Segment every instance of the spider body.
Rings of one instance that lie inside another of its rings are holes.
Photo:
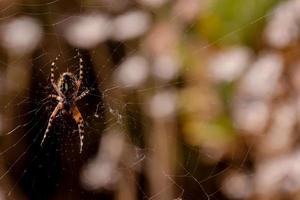
[[[41,144],[42,145],[47,136],[48,132],[49,132],[53,122],[59,112],[60,112],[64,115],[71,115],[77,124],[80,138],[80,154],[82,151],[83,142],[84,134],[84,122],[81,114],[79,110],[76,105],[76,102],[81,99],[88,94],[89,90],[82,92],[79,96],[78,94],[83,78],[83,61],[79,54],[79,60],[80,70],[79,79],[77,79],[75,75],[69,72],[63,73],[60,77],[57,84],[55,83],[54,78],[54,72],[55,62],[52,62],[51,67],[51,82],[53,87],[57,94],[53,94],[49,95],[50,98],[54,98],[58,101],[57,105],[52,113],[48,122],[47,128],[44,134]],[[58,58],[54,59],[57,60]]]
[[[63,98],[62,103],[62,114],[72,114],[71,109],[75,106],[75,99],[77,95],[77,91],[79,90],[76,78],[73,74],[69,72],[64,72],[66,73],[63,73],[58,81],[58,85],[57,83],[59,89],[65,97]]]

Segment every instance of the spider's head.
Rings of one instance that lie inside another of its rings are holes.
[[[78,90],[76,82],[77,81],[75,77],[72,73],[68,72],[66,72],[62,74],[58,82],[58,86],[60,91],[67,97],[65,98],[72,98],[75,92]]]

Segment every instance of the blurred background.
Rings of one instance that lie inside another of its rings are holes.
[[[300,200],[300,150],[299,146],[300,98],[300,0],[294,0],[77,0],[73,1],[51,0],[44,1],[1,0],[0,6],[0,199],[34,199],[38,200],[81,199],[85,200],[102,199],[131,200],[217,200],[234,199],[257,200]],[[85,135],[82,154],[79,153],[79,138],[76,124],[72,119],[58,114],[44,145],[40,144],[50,116],[57,102],[45,98],[50,94],[56,94],[50,83],[50,64],[59,55],[55,75],[56,80],[60,74],[67,71],[79,75],[79,62],[78,52],[82,55],[84,66],[84,80],[80,92],[89,89],[91,93],[77,103],[85,121]]]

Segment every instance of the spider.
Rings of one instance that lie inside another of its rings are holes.
[[[64,72],[60,77],[56,85],[54,78],[54,69],[56,65],[56,61],[58,60],[58,57],[52,62],[51,67],[51,78],[50,76],[52,86],[57,94],[51,94],[47,97],[55,99],[58,102],[49,119],[48,124],[41,142],[41,146],[43,144],[57,115],[60,111],[64,115],[68,115],[72,116],[78,126],[78,130],[80,138],[80,154],[82,151],[84,135],[84,121],[82,116],[77,106],[76,107],[76,102],[86,96],[89,92],[89,90],[86,90],[79,95],[78,96],[78,92],[82,83],[83,77],[83,62],[82,58],[78,52],[80,72],[78,80],[73,73],[68,72]]]

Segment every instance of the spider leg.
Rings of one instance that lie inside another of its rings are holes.
[[[77,82],[78,90],[80,89],[80,86],[82,82],[83,78],[83,60],[81,55],[79,51],[78,50],[79,64],[80,70],[79,74],[79,78]]]
[[[41,147],[43,144],[45,139],[46,139],[48,132],[49,132],[52,125],[52,123],[56,116],[58,112],[58,111],[62,109],[62,103],[58,103],[58,105],[56,106],[49,119],[47,127],[42,140],[41,143]]]
[[[59,91],[58,87],[55,82],[54,77],[54,69],[56,65],[56,61],[57,61],[60,55],[59,54],[51,64],[51,72],[50,79],[53,87],[59,96],[64,97],[64,96],[60,90]]]
[[[57,95],[55,95],[51,94],[50,96],[49,94],[49,98],[53,98],[57,100],[57,101],[61,101],[62,100],[61,96]]]
[[[49,95],[41,101],[44,102],[44,101],[49,99],[52,98],[58,100],[56,101],[61,101],[62,99],[60,96],[52,94]]]
[[[46,98],[52,98],[58,100],[56,101],[60,101],[63,99],[58,95],[51,94]]]
[[[75,98],[75,102],[81,99],[87,95],[88,93],[89,95],[89,90],[84,90],[86,91],[83,91],[80,95]]]
[[[58,58],[57,56],[55,59],[51,64],[51,74],[50,79],[52,84],[55,84],[54,75],[54,70],[56,69],[54,69],[56,65],[56,60],[57,62]]]
[[[82,151],[83,144],[84,134],[84,122],[81,114],[77,107],[78,106],[74,106],[72,110],[72,114],[75,121],[78,126],[79,135],[80,139],[80,154]]]

